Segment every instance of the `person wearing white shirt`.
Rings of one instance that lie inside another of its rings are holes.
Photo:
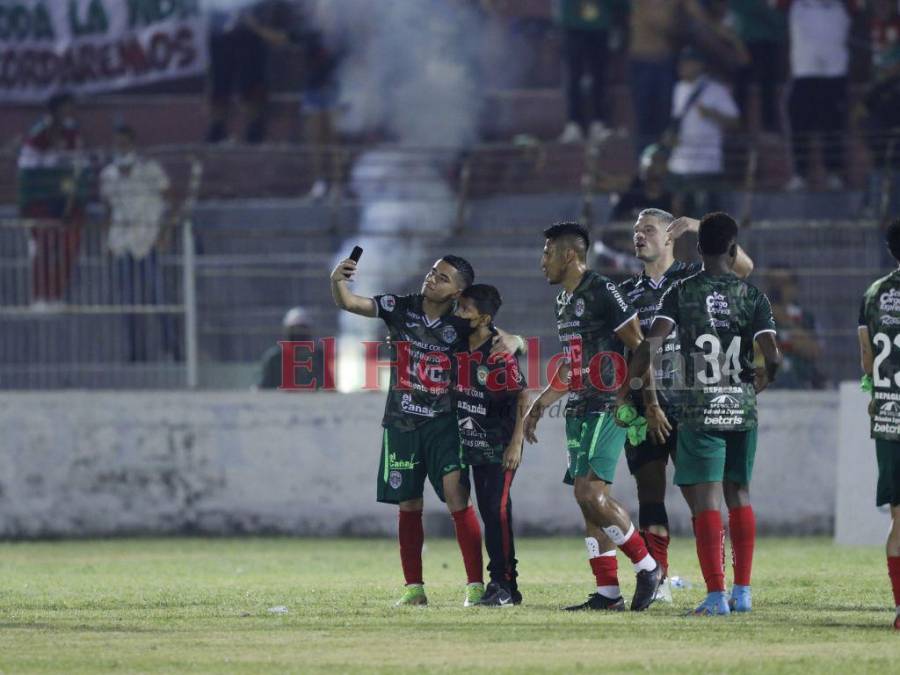
[[[113,300],[119,304],[129,306],[144,306],[162,303],[163,287],[162,279],[155,252],[165,239],[163,227],[167,209],[167,194],[171,181],[157,160],[140,156],[135,149],[136,134],[132,128],[123,125],[116,128],[114,160],[101,171],[99,191],[108,213],[109,228],[107,239],[107,251],[114,257]],[[129,355],[131,361],[147,361],[147,325],[143,315],[128,313]],[[165,316],[159,314],[164,348],[171,346],[170,323]]]
[[[787,12],[789,25],[791,82],[789,107],[794,164],[794,174],[787,188],[794,191],[806,189],[809,178],[811,142],[813,136],[821,134],[823,160],[827,174],[826,184],[829,189],[837,190],[843,187],[841,176],[844,166],[843,138],[847,121],[847,78],[849,66],[849,38],[851,26],[851,12],[856,10],[856,0],[777,0],[778,7]]]
[[[723,145],[725,132],[739,128],[739,110],[728,88],[706,74],[706,66],[701,56],[693,49],[684,49],[679,62],[679,80],[674,88],[672,113],[674,129],[677,136],[668,165],[669,171],[674,184],[684,193],[693,194],[694,204],[682,204],[683,208],[699,208],[701,212],[714,209],[712,192],[719,186],[724,172]]]

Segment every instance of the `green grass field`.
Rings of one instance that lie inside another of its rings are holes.
[[[455,541],[434,539],[426,545],[425,570],[430,607],[392,609],[401,584],[396,543],[386,540],[217,539],[155,539],[3,544],[0,553],[0,672],[262,672],[370,672],[403,673],[474,671],[711,672],[896,672],[900,658],[900,635],[888,629],[893,617],[885,559],[880,549],[840,549],[821,539],[764,539],[758,548],[754,579],[754,613],[715,619],[682,616],[704,595],[691,540],[681,539],[673,545],[671,571],[692,580],[695,587],[676,592],[674,605],[655,605],[645,614],[560,613],[560,605],[582,599],[591,587],[582,541],[576,538],[520,540],[519,551],[524,606],[497,610],[462,608],[462,567]],[[634,579],[620,556],[621,576],[629,593]],[[286,605],[287,614],[270,614],[269,607]]]

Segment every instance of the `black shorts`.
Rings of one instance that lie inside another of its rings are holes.
[[[661,445],[654,443],[649,437],[643,442],[637,446],[632,446],[626,440],[625,452],[629,470],[632,475],[636,473],[646,464],[653,461],[661,461],[665,464],[671,457],[673,462],[675,457],[677,444],[677,423],[670,419],[672,430],[666,442]]]
[[[210,41],[210,78],[211,96],[214,101],[226,103],[233,93],[237,92],[244,101],[261,101],[265,99],[267,72],[267,49],[264,40],[244,26],[229,32],[211,36]]]

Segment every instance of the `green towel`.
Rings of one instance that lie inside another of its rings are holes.
[[[617,420],[623,424],[627,424],[626,432],[628,441],[630,445],[635,446],[639,445],[646,440],[647,434],[647,422],[645,417],[638,415],[635,407],[630,404],[625,404],[618,407],[615,414]]]
[[[874,388],[873,384],[873,380],[871,375],[864,375],[861,379],[860,386],[861,390],[868,393],[873,393]]]

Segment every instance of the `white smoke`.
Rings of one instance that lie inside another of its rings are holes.
[[[423,239],[437,244],[450,233],[456,210],[455,197],[445,177],[457,153],[477,140],[484,88],[479,80],[478,65],[486,28],[480,17],[459,4],[442,0],[386,0],[375,5],[369,0],[326,0],[316,3],[311,14],[324,36],[327,45],[344,55],[339,70],[339,129],[357,136],[371,131],[389,136],[393,143],[363,154],[352,169],[350,187],[360,200],[359,234],[345,241],[337,258],[342,259],[358,243],[364,250],[353,292],[368,297],[383,292],[401,293],[418,288],[417,275],[424,275],[427,264]],[[342,312],[340,320],[338,387],[348,391],[360,385],[362,370],[360,340],[383,335],[383,326]]]

